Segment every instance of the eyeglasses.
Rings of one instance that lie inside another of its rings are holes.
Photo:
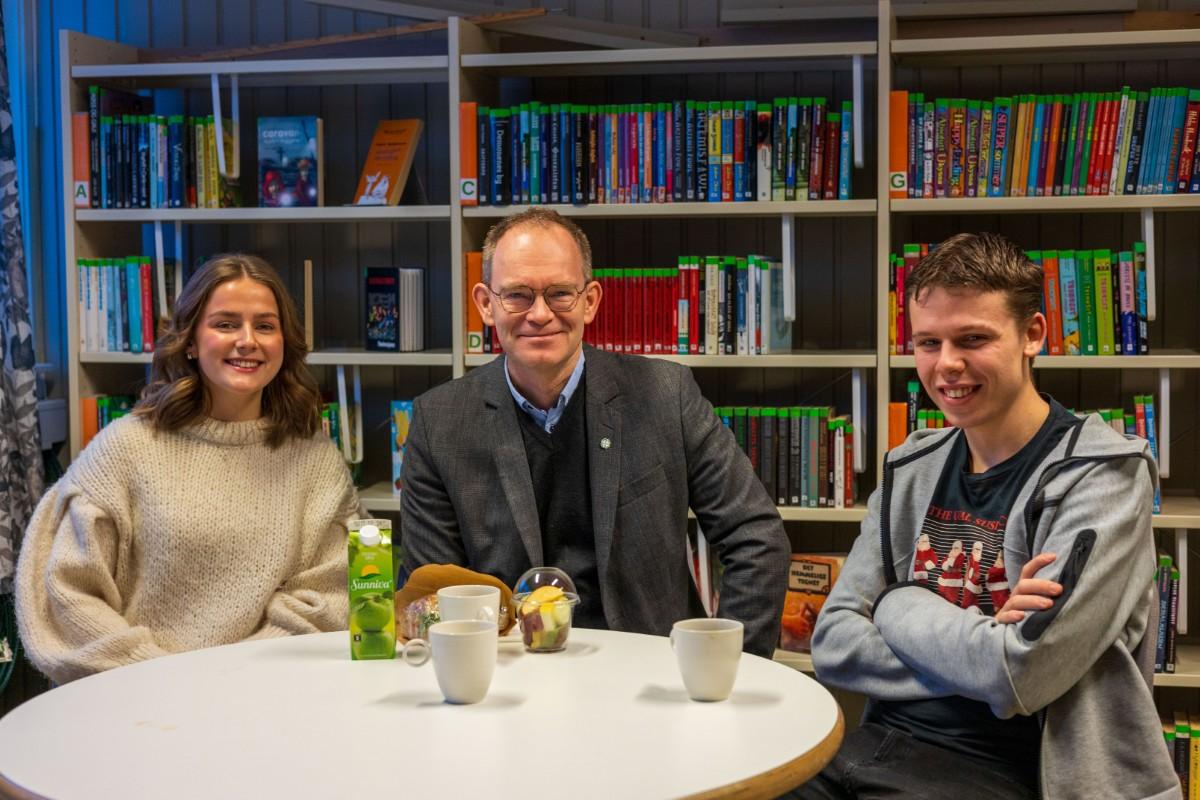
[[[537,295],[541,294],[548,307],[555,312],[567,312],[573,309],[586,289],[578,289],[570,284],[554,284],[547,287],[539,293],[527,286],[516,286],[504,288],[497,292],[488,287],[489,291],[498,298],[502,307],[509,313],[524,313],[529,311],[535,303]]]

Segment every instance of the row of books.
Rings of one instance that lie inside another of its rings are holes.
[[[369,267],[364,270],[366,309],[365,349],[371,351],[396,352],[411,352],[424,350],[424,270],[419,268],[381,267]]]
[[[1135,242],[1130,250],[1031,250],[1026,255],[1043,269],[1043,311],[1047,321],[1047,339],[1042,351],[1044,355],[1149,355],[1145,242]],[[915,353],[905,290],[912,270],[936,245],[932,244],[904,244],[903,255],[892,254],[890,258],[889,289],[889,353],[899,355]]]
[[[1200,191],[1200,161],[1195,158],[1200,132],[1200,89],[1158,88],[1140,92],[1126,86],[1118,91],[1063,94],[1027,94],[983,100],[955,98],[926,98],[923,93],[897,90],[890,94],[889,154],[890,197],[899,198],[1168,194]]]
[[[1174,763],[1176,773],[1179,778],[1183,797],[1187,800],[1200,800],[1200,715],[1182,711],[1176,711],[1171,719],[1161,720],[1164,739],[1168,752]]]
[[[787,97],[764,103],[752,100],[720,101],[675,100],[670,102],[593,105],[533,102],[494,108],[467,101],[460,106],[460,198],[464,205],[708,202],[823,200],[851,198],[852,103],[828,103],[824,97]]]
[[[80,349],[84,352],[153,352],[158,310],[155,300],[153,271],[150,258],[143,256],[128,256],[121,258],[95,259],[78,259],[78,302]]]
[[[225,207],[239,205],[231,123],[224,122],[223,139],[227,168],[225,176],[218,171],[216,130],[214,116],[163,115],[152,112],[152,98],[91,85],[88,94],[88,110],[72,113],[74,207],[111,209],[132,208]]]
[[[605,295],[597,316],[585,331],[585,341],[601,349],[632,354],[761,355],[791,351],[793,325],[784,317],[782,264],[762,256],[712,256],[680,256],[678,266],[657,268],[594,268],[592,277],[601,283]],[[468,353],[501,353],[499,341],[483,322],[471,296],[471,288],[482,279],[482,253],[475,251],[466,253],[466,345]]]
[[[782,265],[761,256],[680,256],[677,268],[604,268],[594,270],[594,276],[603,286],[604,298],[595,321],[585,332],[586,341],[601,349],[634,354],[760,355],[791,351],[791,323],[784,319],[782,291]]]
[[[135,403],[135,397],[124,395],[100,395],[82,396],[80,401],[81,447],[85,447],[99,431],[115,420],[131,412]]]
[[[854,428],[848,415],[836,416],[832,407],[767,407],[725,406],[715,408],[716,415],[733,433],[740,447],[746,454],[769,495],[781,506],[840,509],[853,507],[857,493],[857,479],[853,467],[853,446]]]
[[[1158,598],[1158,623],[1155,641],[1155,661],[1154,672],[1159,673],[1175,673],[1177,668],[1177,622],[1178,616],[1180,571],[1169,554],[1160,553],[1155,574],[1155,582]]]

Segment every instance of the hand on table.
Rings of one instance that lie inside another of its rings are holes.
[[[1027,611],[1045,610],[1053,606],[1054,599],[1062,593],[1062,586],[1054,581],[1034,577],[1039,571],[1056,560],[1056,553],[1040,553],[1031,558],[1022,568],[1019,580],[1005,605],[995,614],[996,621],[1005,624],[1014,624],[1024,620]]]

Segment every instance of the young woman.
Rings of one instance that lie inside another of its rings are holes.
[[[32,663],[58,683],[164,654],[259,638],[342,629],[347,623],[345,524],[360,512],[355,489],[337,450],[319,429],[319,393],[305,365],[306,346],[295,308],[275,271],[258,257],[235,254],[212,257],[188,282],[177,302],[174,318],[155,346],[151,378],[132,415],[117,420],[102,430],[40,502],[25,536],[17,569],[16,600],[20,633]]]

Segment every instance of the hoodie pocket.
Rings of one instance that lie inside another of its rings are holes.
[[[1085,529],[1077,535],[1066,561],[1057,579],[1062,587],[1062,592],[1055,600],[1051,608],[1032,614],[1022,625],[1021,632],[1024,639],[1031,642],[1038,640],[1069,600],[1079,582],[1096,542],[1096,533],[1094,529]]]

